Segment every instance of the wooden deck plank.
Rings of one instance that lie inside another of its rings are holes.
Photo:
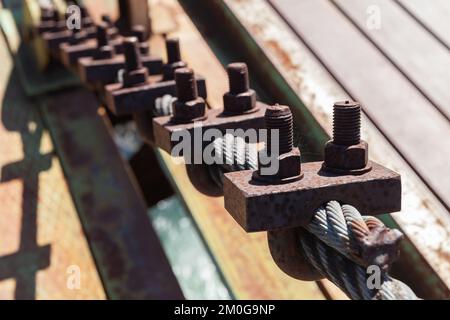
[[[275,264],[271,258],[265,233],[247,234],[242,230],[224,208],[223,197],[212,197],[202,194],[192,185],[186,172],[185,165],[176,165],[168,154],[160,150],[159,152],[163,166],[166,170],[174,186],[182,198],[197,224],[214,258],[235,298],[240,299],[325,299],[315,282],[304,282],[294,280],[283,273]],[[219,108],[222,103],[222,96],[227,90],[227,77],[223,67],[212,52],[177,1],[173,0],[153,0],[152,7],[153,22],[155,30],[169,30],[166,28],[175,28],[168,35],[179,37],[181,42],[182,56],[193,69],[207,78],[208,102],[213,108]],[[151,46],[154,53],[164,55],[164,46],[161,39],[153,39]],[[343,298],[342,293],[335,293],[333,297]]]
[[[11,299],[31,299],[42,300],[65,299],[105,299],[106,296],[93,258],[62,170],[60,161],[54,154],[54,146],[38,111],[38,107],[34,101],[27,99],[4,38],[0,34],[0,60],[2,64],[0,71],[0,207],[0,300]],[[77,273],[80,277],[79,288],[77,281]]]
[[[331,73],[353,98],[361,102],[365,112],[395,147],[405,158],[444,203],[446,207],[450,208],[450,179],[442,179],[443,176],[450,176],[450,168],[447,164],[447,160],[450,156],[450,146],[444,139],[450,135],[450,124],[406,78],[341,14],[337,8],[327,1],[297,0],[272,0],[272,2],[290,23],[298,35],[311,49]]]
[[[450,72],[450,51],[433,37],[429,32],[421,27],[418,23],[399,6],[390,0],[336,0],[333,1],[361,32],[365,34],[384,55],[410,80],[427,99],[442,112],[443,116],[450,120]],[[380,29],[367,28],[367,10],[371,5],[378,8],[382,14],[380,18]]]
[[[316,135],[322,135],[319,140],[327,141],[332,133],[332,106],[335,101],[341,101],[349,98],[348,94],[313,53],[298,37],[284,20],[268,2],[257,0],[214,0],[212,11],[217,13],[214,19],[227,27],[234,40],[239,42],[249,62],[254,61],[253,70],[254,76],[264,79],[267,87],[274,91],[274,95],[292,107],[293,112],[298,113],[303,117],[301,125],[309,130],[316,128]],[[390,227],[400,228],[407,236],[402,243],[401,258],[397,265],[401,267],[395,275],[413,287],[419,296],[430,299],[448,299],[450,295],[450,262],[447,258],[450,253],[450,249],[447,244],[450,236],[450,216],[447,210],[404,159],[367,116],[362,114],[362,136],[370,144],[370,158],[402,174],[402,211],[383,218]],[[315,123],[310,123],[311,117]],[[323,145],[317,147],[322,150]]]
[[[417,20],[423,27],[427,29],[443,44],[450,50],[450,8],[450,2],[447,0],[433,0],[432,2],[420,0],[395,0],[400,5],[410,14],[417,19]]]

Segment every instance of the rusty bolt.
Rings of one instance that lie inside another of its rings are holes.
[[[181,60],[181,56],[179,40],[175,38],[169,38],[165,40],[167,55],[167,63],[163,67],[163,81],[174,80],[174,73],[176,69],[183,68],[187,67],[187,64]]]
[[[325,149],[325,155],[324,170],[330,172],[341,174],[362,174],[371,170],[368,159],[368,146],[367,142],[363,141],[360,136],[361,124],[361,106],[358,102],[348,101],[339,102],[334,105],[334,120],[333,139],[326,144]]]
[[[109,45],[109,36],[108,31],[109,27],[108,26],[104,21],[97,26],[97,49],[93,57],[96,60],[110,59],[115,55],[115,51],[113,47]]]
[[[254,180],[270,184],[279,184],[288,183],[299,180],[303,177],[301,170],[301,156],[299,148],[294,148],[293,143],[293,116],[288,106],[276,105],[267,108],[265,115],[266,128],[268,132],[266,147],[267,154],[272,156],[272,146],[274,142],[277,146],[278,144],[279,154],[276,158],[279,167],[277,173],[272,175],[264,175],[263,170],[271,165],[275,165],[272,163],[266,164],[261,162],[261,154],[259,157],[259,168],[253,176]],[[274,141],[272,137],[273,130],[278,130],[279,134],[279,141]]]
[[[224,115],[232,115],[250,113],[256,111],[256,92],[249,88],[249,77],[247,65],[244,63],[232,63],[227,66],[227,70],[229,82],[229,92],[225,94],[223,98],[224,104]]]
[[[101,21],[107,25],[107,31],[110,38],[111,39],[116,39],[118,36],[119,38],[119,32],[117,28],[115,27],[110,15],[106,14],[103,14],[101,17]]]
[[[141,25],[135,25],[132,29],[132,36],[136,37],[137,38],[139,42],[139,46],[141,55],[148,55],[150,51],[149,45],[147,41],[146,33],[145,28]]]
[[[79,44],[83,42],[88,39],[86,31],[77,29],[76,28],[72,30],[72,34],[70,38],[68,40],[69,45],[74,45]]]
[[[138,39],[135,37],[124,38],[123,46],[125,58],[125,71],[123,77],[123,83],[124,87],[129,87],[147,83],[149,74],[147,68],[144,68],[141,59]]]
[[[182,68],[175,71],[175,78],[177,98],[173,101],[173,112],[172,123],[190,123],[196,121],[200,121],[205,119],[206,104],[203,98],[199,97],[198,92],[197,84],[193,70],[189,68]]]

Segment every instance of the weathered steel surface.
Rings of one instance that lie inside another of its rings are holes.
[[[115,82],[118,77],[118,72],[125,67],[125,60],[122,55],[118,55],[110,59],[106,59],[96,60],[90,57],[82,58],[78,60],[78,73],[82,81],[88,83],[96,83],[109,84]],[[143,66],[147,68],[150,75],[154,75],[161,74],[163,63],[159,57],[148,55],[141,58]]]
[[[26,98],[17,70],[13,71],[13,65],[4,38],[0,34],[0,60],[2,64],[0,71],[0,204],[0,299],[34,299],[41,300],[64,299],[102,299],[106,297],[99,275],[62,170],[59,159],[55,156],[53,144],[35,104]],[[79,271],[80,281],[78,290],[76,276]]]
[[[352,205],[368,215],[376,215],[400,211],[401,195],[401,180],[398,174],[385,168],[378,164],[372,162],[372,170],[365,174],[357,176],[348,175],[342,176],[324,172],[322,168],[322,162],[302,164],[303,179],[293,183],[277,185],[269,185],[252,180],[253,171],[246,171],[229,173],[225,174],[224,188],[225,200],[225,207],[240,225],[248,232],[264,231],[308,225],[315,210],[328,201],[335,200]]]
[[[144,202],[136,188],[135,180],[130,177],[129,169],[122,160],[108,130],[108,125],[97,111],[97,102],[93,94],[84,89],[55,94],[43,102],[42,109],[58,151],[76,204],[85,229],[108,296],[113,299],[182,299],[183,295],[149,220]]]
[[[68,43],[64,43],[60,45],[60,56],[61,60],[65,66],[69,68],[77,65],[78,59],[85,57],[89,57],[93,56],[96,51],[97,47],[97,40],[91,39],[81,43],[73,45]]]
[[[157,117],[153,119],[153,125],[155,141],[155,145],[170,154],[173,148],[178,142],[176,141],[172,141],[172,135],[176,132],[185,131],[189,133],[191,137],[194,137],[194,132],[199,125],[203,131],[214,128],[224,132],[228,129],[256,129],[264,128],[264,116],[267,106],[261,102],[257,102],[257,108],[255,112],[241,115],[224,115],[223,110],[215,109],[210,109],[206,111],[206,119],[200,122],[181,124],[173,123],[172,116]]]
[[[156,99],[166,95],[176,96],[175,80],[165,81],[159,81],[154,78],[152,82],[151,79],[147,84],[131,87],[128,88],[119,83],[113,84],[106,86],[106,100],[108,107],[114,114],[119,116],[152,109],[155,103]],[[199,76],[196,79],[200,97],[207,97],[205,79]]]

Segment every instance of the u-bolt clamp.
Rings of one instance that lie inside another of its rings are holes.
[[[180,48],[178,39],[166,39],[166,46],[168,59],[167,63],[163,65],[161,71],[162,75],[149,78],[147,69],[142,67],[140,48],[136,40],[128,39],[124,42],[126,66],[122,82],[108,85],[105,87],[107,105],[113,114],[119,116],[132,114],[136,122],[140,134],[146,143],[153,144],[153,125],[152,121],[155,116],[155,107],[156,101],[164,96],[176,96],[176,86],[174,78],[174,71],[180,68],[186,67],[186,63],[181,60]],[[196,82],[198,89],[198,93],[200,97],[206,98],[206,86],[205,79],[201,77],[197,77]]]
[[[82,81],[98,90],[102,91],[106,85],[114,83],[118,81],[118,77],[119,71],[126,68],[126,58],[124,54],[124,46],[122,37],[118,37],[114,43],[109,33],[110,27],[105,23],[101,23],[97,29],[97,45],[95,51],[92,56],[78,59],[78,73]],[[134,29],[139,49],[139,57],[135,57],[140,60],[143,67],[147,69],[149,75],[157,75],[162,73],[162,68],[163,64],[162,59],[151,54],[148,43],[143,36],[143,32],[141,26],[136,26]],[[129,55],[128,59],[132,58]],[[116,50],[120,47],[119,51]]]
[[[245,231],[250,232],[268,231],[271,254],[280,268],[293,277],[304,280],[318,276],[305,267],[298,264],[305,259],[298,250],[298,228],[308,226],[316,210],[329,201],[333,200],[356,207],[366,215],[378,215],[401,211],[401,179],[400,175],[374,162],[368,160],[368,144],[360,138],[361,114],[361,106],[358,102],[345,101],[334,104],[334,138],[325,146],[325,161],[300,164],[300,150],[293,147],[293,134],[292,117],[288,107],[276,106],[269,108],[265,118],[268,130],[279,130],[279,141],[271,141],[270,134],[266,146],[266,150],[272,146],[278,146],[279,152],[270,163],[260,163],[258,170],[234,172],[225,174],[224,185],[225,208]],[[272,166],[277,170],[265,170]]]
[[[42,33],[42,37],[45,41],[50,52],[56,59],[62,59],[60,47],[63,44],[68,43],[68,45],[77,46],[89,39],[95,39],[96,35],[96,27],[86,8],[84,6],[80,6],[81,18],[81,29],[75,28],[71,30],[67,27],[68,16],[61,21],[56,13],[54,18],[55,22],[55,25],[60,27],[51,28]]]
[[[197,89],[194,83],[194,73],[189,69],[178,69],[175,74],[177,94],[177,99],[172,102],[173,115],[153,119],[154,127],[155,145],[172,155],[173,148],[180,142],[173,138],[183,132],[194,138],[196,129],[200,127],[203,132],[212,128],[222,135],[230,131],[240,130],[244,131],[248,129],[258,130],[264,127],[264,115],[268,106],[256,100],[256,92],[249,88],[249,77],[246,63],[233,63],[227,66],[229,81],[230,91],[225,94],[223,99],[224,103],[223,109],[207,109],[205,101],[198,98]],[[199,152],[203,153],[204,148],[212,141],[204,141],[202,136],[200,141],[193,142],[197,139],[191,139],[192,144],[190,155],[191,159],[185,159],[188,164],[198,163]],[[185,154],[179,155],[187,158]]]

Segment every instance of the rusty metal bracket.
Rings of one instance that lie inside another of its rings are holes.
[[[91,57],[85,57],[78,60],[78,72],[83,82],[91,84],[97,84],[104,85],[113,83],[117,81],[117,75],[120,70],[125,68],[126,64],[125,57],[122,55],[116,55],[117,49],[111,41],[107,41],[110,45],[115,47],[113,51],[106,55],[100,53],[105,46],[97,46],[96,51],[100,54],[95,54]],[[141,60],[144,67],[147,68],[150,75],[157,75],[162,73],[163,62],[161,58],[151,55],[147,41],[144,39],[141,26],[134,29],[139,42],[139,48],[141,56]],[[105,25],[100,25],[98,28],[99,34],[105,32]],[[120,51],[123,52],[123,39],[120,39]],[[102,43],[101,38],[96,41]]]
[[[334,109],[334,139],[327,144],[327,149],[325,161],[302,164],[285,160],[292,157],[292,126],[287,119],[281,107],[274,110],[278,115],[267,120],[267,125],[276,124],[280,130],[280,138],[279,175],[261,180],[260,170],[236,172],[225,174],[224,188],[225,200],[225,207],[238,223],[248,232],[268,231],[305,226],[309,223],[315,210],[328,201],[333,200],[352,205],[368,215],[377,215],[401,211],[401,179],[400,175],[376,163],[368,161],[368,145],[360,139],[360,117],[361,107],[357,102],[336,103]],[[296,165],[301,170],[292,170]],[[294,176],[298,179],[291,180]]]
[[[371,162],[373,170],[361,175],[343,175],[327,173],[322,168],[323,162],[314,162],[302,164],[303,179],[292,183],[281,185],[269,185],[254,181],[252,171],[233,172],[225,174],[224,188],[225,200],[225,207],[243,229],[249,232],[267,231],[308,225],[315,210],[329,200],[335,200],[352,205],[368,215],[377,215],[401,211],[401,180],[400,175],[378,164]]]
[[[269,130],[275,129],[279,130],[279,135],[278,173],[264,176],[262,171],[263,165],[260,161],[258,170],[227,173],[224,178],[224,198],[225,208],[246,232],[256,232],[267,231],[270,251],[275,262],[285,273],[297,279],[310,281],[322,279],[322,275],[312,268],[299,245],[299,237],[307,236],[300,227],[305,227],[310,223],[317,208],[332,200],[351,205],[368,215],[377,215],[401,211],[401,179],[400,175],[378,164],[368,160],[368,144],[360,139],[360,119],[361,107],[357,102],[344,101],[334,105],[334,139],[326,144],[325,162],[316,162],[301,164],[299,150],[293,147],[293,125],[292,114],[286,106],[269,107],[266,117],[266,125]],[[266,144],[269,152],[273,143],[270,133]],[[399,249],[395,245],[394,252]]]
[[[142,42],[137,43],[133,46],[127,41],[128,50],[128,54],[125,54],[125,65],[126,65],[123,82],[111,84],[105,87],[105,99],[109,110],[117,116],[132,114],[136,122],[139,132],[145,141],[151,144],[153,143],[153,124],[152,120],[154,116],[153,112],[155,105],[157,99],[167,95],[176,96],[176,84],[174,78],[174,71],[187,65],[181,59],[179,43],[178,39],[166,39],[167,63],[163,65],[159,59],[158,72],[162,74],[161,76],[148,77],[148,72],[144,72],[141,66],[145,61],[145,57],[141,59],[141,55],[148,52],[148,47]],[[206,83],[204,78],[198,76],[196,83],[201,97],[206,98]],[[143,36],[142,30],[135,30],[138,39]]]
[[[61,60],[64,65],[69,68],[77,65],[78,60],[83,57],[93,56],[97,49],[97,40],[91,39],[81,43],[72,45],[68,42],[60,44],[60,54]]]
[[[173,108],[174,116],[168,116],[155,118],[153,122],[155,142],[156,146],[171,154],[173,148],[178,142],[172,140],[172,135],[176,132],[184,130],[188,132],[193,136],[196,129],[200,124],[202,130],[217,129],[223,133],[227,130],[245,129],[259,129],[264,128],[264,118],[267,107],[264,103],[257,101],[255,91],[249,88],[249,82],[248,69],[245,63],[231,63],[227,68],[230,91],[224,94],[223,100],[224,104],[224,109],[205,109],[203,119],[199,122],[195,114],[189,115],[194,112],[192,101],[196,100],[195,88],[190,88],[188,80],[185,87],[179,80],[177,84],[178,101],[174,102]],[[188,98],[180,99],[180,93]],[[175,74],[180,75],[181,68]],[[194,95],[190,91],[194,90]]]

